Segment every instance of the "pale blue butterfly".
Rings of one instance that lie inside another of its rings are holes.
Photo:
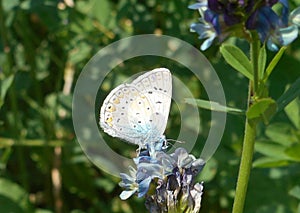
[[[158,149],[162,148],[166,141],[164,133],[167,123],[170,107],[172,92],[172,79],[170,71],[165,68],[157,68],[138,77],[130,83],[125,83],[120,85],[111,91],[104,101],[100,113],[100,125],[104,131],[113,137],[118,137],[130,143],[138,145],[140,150],[142,148]]]

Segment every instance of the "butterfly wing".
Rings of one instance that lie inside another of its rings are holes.
[[[130,84],[123,84],[112,90],[105,100],[101,108],[100,115],[100,125],[109,135],[123,139],[129,142],[143,147],[147,144],[157,141],[161,138],[166,127],[170,107],[172,88],[171,75],[169,70],[161,68],[159,69],[155,69],[140,76]]]
[[[142,145],[146,139],[146,133],[150,131],[150,127],[147,124],[150,117],[152,109],[150,108],[150,104],[146,97],[140,94],[135,86],[128,84],[123,84],[111,91],[111,93],[107,97],[104,102],[101,108],[100,115],[100,125],[106,133],[114,137],[118,137],[127,141],[134,144]]]
[[[157,134],[162,137],[166,127],[169,114],[170,107],[172,94],[172,79],[171,74],[169,70],[165,68],[158,68],[144,74],[140,76],[131,83],[137,87],[139,91],[147,97],[150,103],[152,110],[152,117],[151,115],[153,134]],[[155,138],[153,135],[149,137]]]

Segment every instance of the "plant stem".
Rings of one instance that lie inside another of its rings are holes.
[[[256,95],[258,91],[258,81],[259,83],[258,74],[259,71],[258,66],[258,59],[259,55],[260,43],[258,36],[256,32],[253,32],[252,35],[251,52],[251,59],[253,71],[253,85],[254,95]]]
[[[237,183],[235,196],[232,213],[242,213],[244,209],[244,205],[246,196],[249,179],[252,165],[252,159],[253,157],[256,134],[257,121],[250,120],[246,117],[245,127],[245,131],[242,152],[240,165]],[[256,96],[258,91],[258,61],[260,44],[259,39],[257,33],[252,33],[251,54],[251,59],[253,71],[253,77],[254,75],[253,81],[249,82],[248,104],[248,108],[251,107],[251,102],[254,96]]]
[[[256,123],[252,122],[250,122],[247,118],[245,126],[245,133],[242,152],[241,161],[240,165],[238,178],[237,183],[235,196],[232,213],[241,213],[243,212],[245,200],[250,173],[252,165],[252,160],[254,149],[254,145],[256,133]]]

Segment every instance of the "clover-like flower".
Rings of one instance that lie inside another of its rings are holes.
[[[201,50],[207,49],[217,37],[220,43],[230,36],[234,36],[251,40],[250,32],[255,31],[257,32],[262,43],[267,43],[268,48],[271,50],[277,50],[279,45],[287,45],[294,41],[298,37],[299,17],[300,11],[297,9],[291,13],[290,18],[289,17],[289,6],[287,0],[207,0],[200,0],[199,2],[188,7],[191,9],[196,9],[199,11],[200,15],[199,23],[193,23],[190,28],[192,32],[197,32],[199,35],[199,39],[207,38],[206,39],[201,46]],[[274,11],[272,7],[276,4],[281,4],[281,12]]]
[[[137,167],[137,170],[130,168],[130,175],[121,174],[122,182],[119,184],[126,189],[120,195],[121,199],[126,199],[137,192],[138,197],[146,196],[146,208],[152,212],[160,212],[185,211],[187,210],[195,212],[199,211],[201,204],[201,199],[203,187],[203,182],[194,184],[194,177],[201,171],[205,164],[204,160],[200,159],[196,159],[193,155],[188,154],[184,148],[177,148],[174,153],[168,154],[163,151],[150,152],[146,151],[142,152],[139,157],[135,158],[134,161]],[[154,192],[149,191],[150,185],[151,183],[156,184]]]
[[[300,24],[300,7],[298,7],[290,13],[288,21],[288,25],[287,23],[286,27],[278,28],[276,33],[270,36],[270,37],[267,42],[267,45],[270,50],[277,51],[278,49],[278,45],[281,46],[285,46],[291,43],[298,37]]]
[[[118,184],[125,189],[120,195],[120,197],[122,200],[126,200],[127,199],[131,196],[136,192],[138,191],[139,186],[136,180],[136,173],[137,173],[135,169],[134,168],[130,166],[129,168],[129,172],[130,174],[128,175],[124,173],[121,173],[120,175],[123,181]]]

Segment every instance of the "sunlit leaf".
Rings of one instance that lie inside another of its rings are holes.
[[[300,143],[296,143],[298,144],[295,144],[285,150],[285,153],[294,160],[300,162]]]
[[[237,108],[230,107],[224,106],[216,102],[204,100],[198,99],[185,99],[185,102],[189,104],[199,106],[197,107],[202,108],[214,111],[225,112],[236,114],[244,114],[245,111],[242,110]]]
[[[294,186],[289,192],[289,196],[290,195],[300,200],[300,185],[298,185]]]
[[[242,50],[237,47],[233,45],[225,44],[223,44],[220,49],[220,51],[222,54],[227,63],[229,64],[235,69],[248,78],[248,79],[253,80],[252,67],[251,63],[247,56],[246,56]]]
[[[258,77],[260,81],[263,77],[266,65],[267,55],[265,46],[263,45],[260,49],[259,53],[258,64]]]
[[[273,143],[257,142],[255,144],[255,150],[260,153],[266,156],[271,157],[278,160],[290,160],[293,158],[289,157],[285,152],[286,147],[283,146],[278,144]]]
[[[297,141],[297,137],[293,134],[293,127],[290,125],[286,123],[275,123],[270,125],[269,125],[265,133],[271,140],[279,144],[281,144],[285,146],[289,146],[295,142]]]
[[[284,47],[280,47],[282,48],[280,49],[272,60],[267,67],[266,70],[264,77],[264,78],[265,83],[271,74],[273,70],[281,58],[283,54],[287,47],[286,46],[282,46]]]
[[[4,104],[4,100],[7,92],[13,81],[14,77],[14,75],[10,75],[10,76],[3,78],[5,79],[0,79],[0,109],[3,104]]]
[[[253,167],[262,168],[263,168],[280,167],[289,165],[289,161],[285,160],[282,160],[270,157],[262,157],[257,159],[253,162]]]
[[[32,212],[31,206],[28,199],[28,195],[26,191],[22,187],[15,183],[9,180],[2,178],[0,178],[0,204],[1,202],[0,208],[1,212]]]
[[[251,106],[248,110],[246,114],[248,119],[251,120],[260,121],[264,121],[265,124],[268,124],[269,121],[276,111],[277,105],[275,101],[273,99],[269,98],[265,98],[259,100]]]
[[[300,101],[298,97],[291,102],[284,108],[285,112],[289,118],[296,128],[300,130]]]

